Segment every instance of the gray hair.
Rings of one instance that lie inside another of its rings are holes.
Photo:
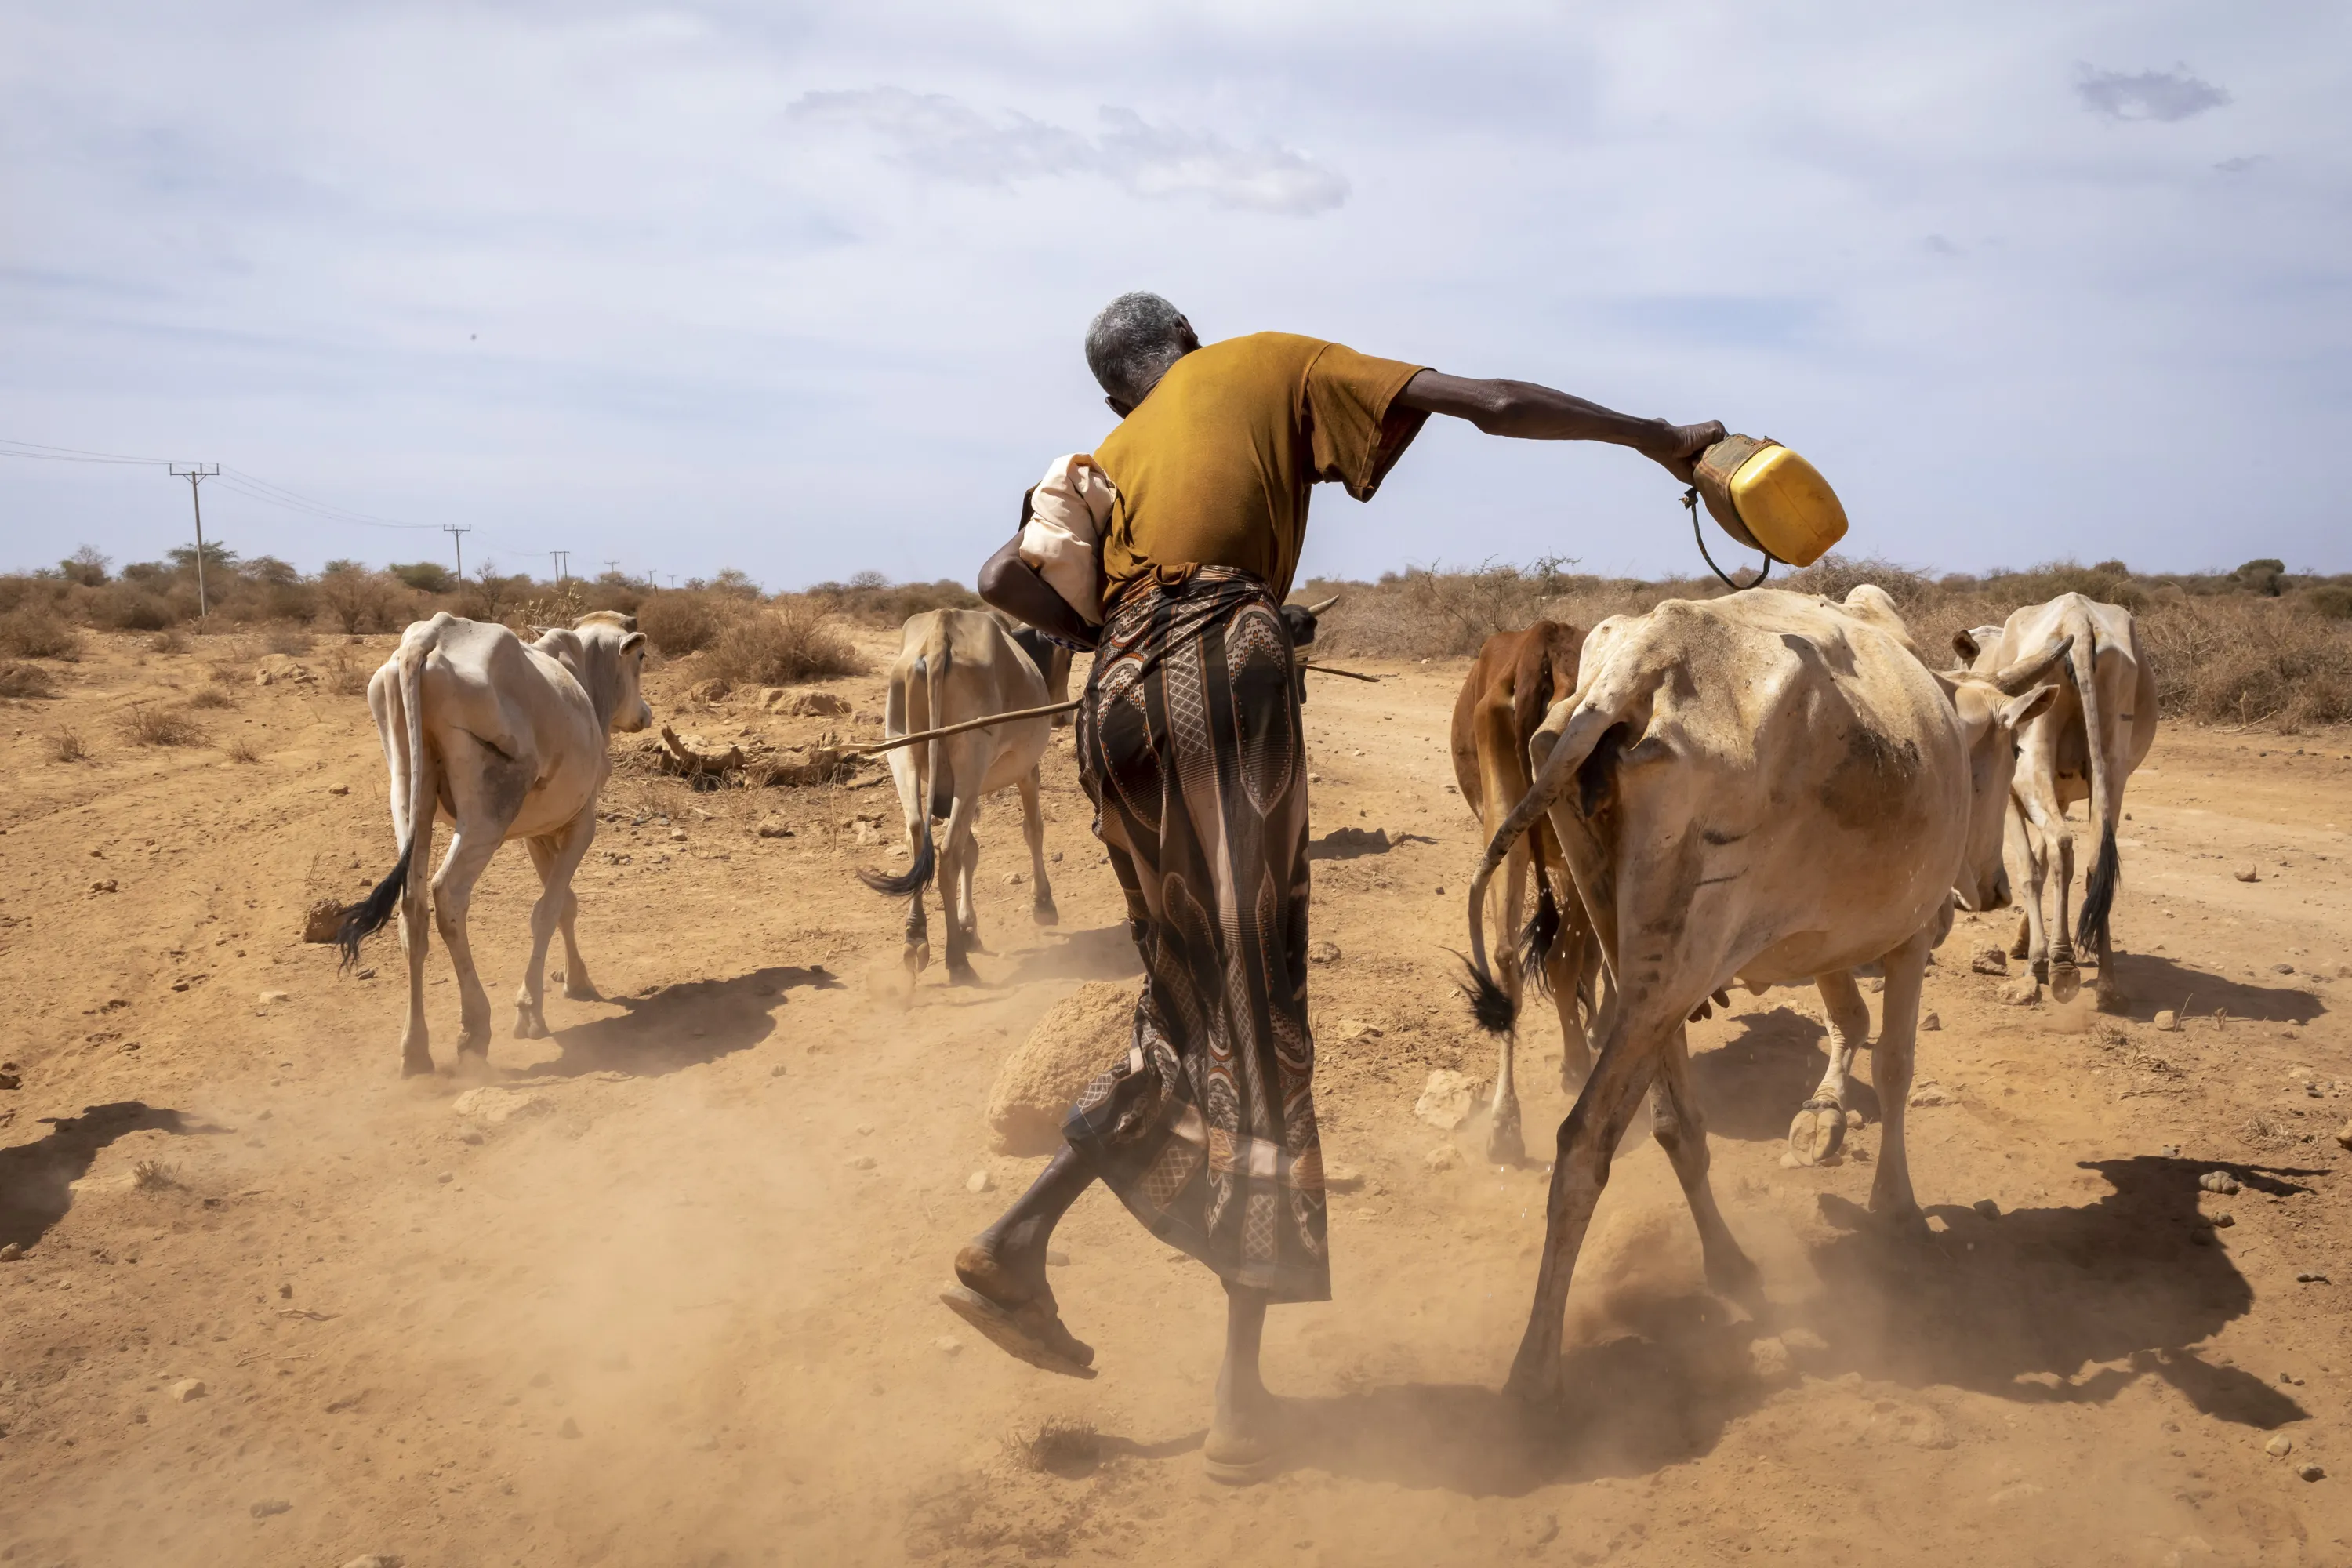
[[[1108,395],[1129,405],[1139,404],[1171,365],[1199,343],[1181,312],[1163,297],[1141,291],[1124,294],[1111,301],[1092,321],[1086,338],[1086,355],[1090,370]]]

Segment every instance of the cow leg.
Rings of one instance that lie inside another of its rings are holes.
[[[924,889],[919,888],[910,899],[904,928],[905,947],[902,961],[908,973],[908,983],[910,990],[923,969],[928,966],[930,957]]]
[[[423,879],[412,879],[404,884],[399,911],[401,942],[408,973],[409,993],[406,1020],[402,1042],[404,1076],[427,1075],[433,1071],[424,993],[424,969],[429,945],[427,889]],[[429,824],[425,829],[428,841],[420,848],[430,859]]]
[[[1842,1149],[1845,1130],[1845,1099],[1855,1053],[1868,1043],[1869,1016],[1867,1005],[1849,971],[1836,971],[1815,976],[1832,1037],[1824,1078],[1790,1124],[1789,1152],[1799,1165],[1819,1165],[1832,1159]]]
[[[1689,1088],[1686,1031],[1679,1026],[1668,1036],[1652,1087],[1653,1132],[1675,1168],[1701,1237],[1707,1282],[1717,1293],[1752,1306],[1759,1301],[1759,1273],[1732,1236],[1714,1199],[1708,1179],[1710,1157],[1706,1145],[1704,1118]]]
[[[1924,973],[1928,953],[1937,936],[1938,921],[1932,923],[1883,960],[1886,980],[1879,1038],[1873,1056],[1873,1076],[1882,1109],[1881,1147],[1870,1202],[1870,1210],[1907,1231],[1919,1232],[1925,1225],[1915,1198],[1908,1167],[1905,1128]]]
[[[471,953],[467,923],[473,889],[503,837],[496,827],[478,828],[461,817],[448,851],[432,881],[434,920],[456,973],[461,1005],[461,1026],[456,1047],[460,1060],[469,1052],[486,1058],[490,1035],[490,1005]]]
[[[970,914],[972,860],[976,858],[977,844],[971,825],[978,810],[974,798],[959,788],[941,835],[940,880],[947,928],[946,966],[950,984],[970,984],[978,981],[969,961],[969,952],[977,947],[975,923]],[[979,780],[982,773],[959,769],[958,779]]]
[[[546,951],[559,926],[563,930],[566,947],[566,990],[571,995],[572,976],[585,978],[571,928],[577,903],[571,881],[593,836],[593,811],[585,812],[558,833],[530,837],[526,843],[542,883],[542,894],[533,906],[531,917],[532,945],[515,1002],[514,1038],[545,1038],[549,1033],[543,1016],[543,973]]]
[[[2040,961],[2047,952],[2042,927],[2041,892],[2044,863],[2037,858],[2034,838],[2021,810],[2012,798],[2004,812],[2004,859],[2017,910],[2017,931],[2008,954],[2013,959]]]
[[[1598,946],[1580,911],[1580,905],[1573,905],[1576,914],[1563,909],[1563,929],[1551,952],[1546,956],[1544,973],[1559,1022],[1561,1037],[1560,1085],[1564,1092],[1574,1094],[1590,1072],[1592,1057],[1578,994],[1585,980],[1587,949]]]
[[[1657,1055],[1666,1033],[1680,1023],[1682,1011],[1662,1018],[1651,1011],[1629,1018],[1630,1008],[1621,1005],[1609,1008],[1602,1028],[1602,1043],[1595,1068],[1557,1134],[1556,1155],[1547,1204],[1545,1240],[1529,1320],[1505,1387],[1514,1397],[1530,1402],[1556,1397],[1559,1388],[1559,1360],[1566,1300],[1571,1275],[1597,1202],[1609,1179],[1611,1160],[1657,1068]]]
[[[1024,835],[1031,856],[1034,879],[1033,921],[1041,928],[1058,925],[1058,915],[1046,868],[1044,828],[1039,801],[1040,773],[1034,766],[1018,781]]]
[[[1525,915],[1528,862],[1523,837],[1508,854],[1503,877],[1490,880],[1487,890],[1490,907],[1496,901],[1496,883],[1502,883],[1496,930],[1505,936],[1498,966],[1500,982],[1512,1001],[1514,1019],[1525,984],[1517,941]],[[1486,1159],[1499,1164],[1516,1164],[1524,1158],[1521,1110],[1516,1089],[1515,1066],[1517,1026],[1499,1036],[1496,1079],[1490,1108]]]
[[[2068,886],[2073,860],[2071,834],[2057,791],[2054,726],[2031,725],[2021,744],[2011,797],[2028,822],[2033,885],[2028,910],[2036,930],[2033,953],[2035,980],[2050,984],[2053,998],[2063,1003],[2078,992],[2080,978],[2068,930]],[[2056,863],[2056,919],[2054,926],[2042,925],[2042,885],[2053,859]]]
[[[2053,999],[2061,1003],[2071,1001],[2080,991],[2081,979],[2072,932],[2071,887],[2074,865],[2074,839],[2062,816],[2055,840],[2054,871],[2055,897],[2054,921],[2050,934],[2049,984]]]

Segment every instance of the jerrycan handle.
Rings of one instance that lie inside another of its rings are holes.
[[[1759,549],[1763,555],[1763,563],[1753,579],[1744,584],[1734,580],[1714,561],[1706,544],[1699,515],[1700,490],[1695,484],[1686,489],[1681,502],[1691,514],[1695,541],[1704,560],[1719,580],[1735,592],[1759,585],[1765,582],[1777,558],[1768,550]]]

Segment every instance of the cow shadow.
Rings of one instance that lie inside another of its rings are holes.
[[[841,982],[822,967],[767,966],[730,979],[695,981],[662,987],[644,995],[608,998],[626,1012],[552,1032],[560,1054],[554,1060],[533,1065],[515,1075],[520,1079],[574,1077],[593,1071],[618,1070],[635,1076],[657,1076],[704,1064],[760,1044],[774,1031],[773,1010],[793,988],[840,989]]]
[[[1791,1006],[1782,1005],[1734,1016],[1739,1031],[1717,1047],[1692,1055],[1692,1075],[1709,1135],[1743,1141],[1775,1142],[1786,1138],[1790,1119],[1811,1094],[1827,1068],[1827,1030],[1816,1018]],[[1875,1089],[1859,1072],[1868,1068],[1864,1058],[1846,1092],[1845,1104],[1870,1121],[1878,1121],[1881,1108]]]
[[[2209,1016],[2219,1007],[2233,1019],[2307,1025],[2327,1010],[2317,995],[2307,988],[2287,984],[2273,985],[2233,980],[2185,964],[2162,954],[2113,952],[2116,981],[2123,988],[2129,1017],[2147,1023],[2159,1009]]]
[[[73,1203],[73,1184],[88,1174],[99,1152],[126,1134],[153,1129],[178,1135],[215,1130],[187,1124],[181,1111],[132,1100],[87,1107],[79,1117],[45,1119],[51,1130],[38,1140],[0,1150],[0,1246],[12,1244],[29,1248],[65,1215]]]
[[[2082,1205],[2016,1210],[1990,1218],[1967,1206],[1930,1206],[1943,1231],[1907,1238],[1826,1194],[1822,1208],[1832,1224],[1851,1226],[1811,1247],[1820,1289],[1748,1318],[1700,1289],[1665,1285],[1582,1291],[1603,1303],[1609,1332],[1563,1352],[1563,1397],[1534,1406],[1477,1384],[1409,1383],[1286,1401],[1296,1468],[1475,1496],[1515,1496],[1565,1481],[1646,1474],[1712,1451],[1728,1426],[1770,1400],[1789,1378],[1759,1376],[1756,1365],[1786,1357],[1792,1372],[1825,1381],[1849,1374],[1906,1389],[1959,1388],[2027,1405],[2105,1404],[2145,1377],[2165,1382],[2204,1415],[2260,1432],[2309,1416],[2287,1387],[2194,1349],[2250,1309],[2253,1291],[2222,1245],[2197,1246],[2198,1180],[2212,1162],[2140,1157],[2083,1163],[2110,1182],[2108,1195]],[[1807,1419],[1943,1447],[1942,1416],[1926,1404],[1886,1409],[1880,1388],[1835,1389],[1814,1384]],[[2223,1165],[2255,1190],[2306,1195],[2308,1169]],[[1755,1342],[1769,1338],[1771,1357],[1756,1357]]]
[[[1331,830],[1321,837],[1310,839],[1307,848],[1308,860],[1349,860],[1386,853],[1407,843],[1436,844],[1440,841],[1428,836],[1404,832],[1391,837],[1385,828],[1346,826]]]
[[[1007,973],[997,984],[1009,986],[1050,980],[1116,980],[1132,978],[1144,973],[1140,956],[1125,922],[1109,926],[1048,934],[1043,945],[1022,952]]]

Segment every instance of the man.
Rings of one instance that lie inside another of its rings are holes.
[[[1303,337],[1266,332],[1202,346],[1190,322],[1162,298],[1132,292],[1108,305],[1088,329],[1087,360],[1121,423],[1093,454],[1118,494],[1102,544],[1106,623],[1097,633],[1018,556],[1018,536],[983,567],[979,591],[992,606],[1097,653],[1076,733],[1079,763],[1147,972],[1128,1053],[1087,1088],[1065,1121],[1066,1144],[1026,1194],[959,1254],[944,1302],[1010,1352],[1047,1369],[1090,1377],[1093,1352],[1063,1325],[1045,1270],[1051,1229],[1086,1187],[1100,1178],[1154,1234],[1215,1268],[1229,1296],[1227,1347],[1204,1456],[1213,1477],[1244,1482],[1275,1468],[1274,1405],[1258,1374],[1259,1341],[1268,1303],[1328,1300],[1329,1276],[1307,1003],[1308,809],[1292,636],[1278,613],[1298,563],[1313,483],[1334,480],[1366,501],[1432,413],[1465,418],[1491,435],[1631,446],[1689,484],[1694,461],[1724,427],[1637,419],[1530,383],[1467,380]]]

